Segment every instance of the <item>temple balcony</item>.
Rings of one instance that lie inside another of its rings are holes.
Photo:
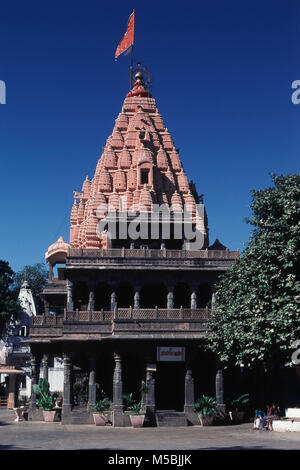
[[[149,269],[158,267],[168,269],[197,269],[201,268],[206,269],[215,269],[226,270],[235,260],[239,258],[239,251],[223,250],[183,250],[161,249],[129,249],[125,248],[97,249],[70,248],[66,262],[66,268],[73,268],[77,267],[86,268],[100,266],[106,266],[110,268],[123,269],[131,269],[135,267],[141,266]]]
[[[65,310],[64,316],[51,315],[35,316],[30,331],[30,338],[41,337],[61,337],[71,339],[84,339],[82,335],[86,335],[86,339],[101,339],[108,336],[114,337],[143,338],[147,337],[156,338],[181,338],[192,337],[196,338],[203,337],[207,329],[205,325],[210,315],[210,310],[206,309],[190,309],[186,308],[174,309],[155,308],[151,309],[115,308],[114,311],[69,311]],[[76,337],[72,335],[81,335]]]

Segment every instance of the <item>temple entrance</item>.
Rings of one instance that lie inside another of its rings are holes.
[[[157,367],[155,389],[155,401],[157,410],[168,410],[183,411],[185,398],[184,394],[185,388],[185,366],[184,362],[158,362]]]
[[[88,373],[77,369],[73,370],[72,382],[73,400],[73,409],[77,409],[86,408],[88,401]]]
[[[73,365],[71,371],[71,391],[72,409],[75,410],[86,409],[88,403],[89,383],[89,369],[86,357],[81,357],[78,353],[78,356],[73,358]]]

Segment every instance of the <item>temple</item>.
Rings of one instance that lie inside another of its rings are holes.
[[[47,249],[46,258],[49,265],[49,281],[43,292],[45,313],[34,317],[29,339],[31,350],[32,384],[37,382],[42,367],[43,377],[47,377],[48,364],[52,357],[62,357],[64,366],[64,383],[62,413],[62,423],[91,423],[93,406],[101,392],[112,399],[111,419],[113,426],[129,426],[129,416],[123,408],[123,394],[132,392],[136,400],[141,400],[149,425],[188,424],[198,423],[197,415],[193,411],[193,403],[200,394],[215,395],[220,409],[224,406],[223,376],[216,357],[204,349],[204,341],[207,335],[206,323],[214,304],[214,287],[217,279],[239,256],[238,251],[231,251],[217,240],[210,246],[207,216],[202,197],[198,195],[194,182],[189,181],[178,152],[153,98],[144,83],[142,74],[137,72],[135,85],[126,97],[111,134],[108,138],[92,179],[86,176],[81,191],[74,191],[74,202],[71,213],[70,242],[65,242],[62,237]],[[36,406],[36,398],[32,388],[30,411],[30,419],[38,419],[39,411]],[[64,265],[57,268],[57,277],[53,277],[55,265]]]

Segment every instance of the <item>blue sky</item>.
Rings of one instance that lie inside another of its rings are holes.
[[[230,249],[241,249],[248,238],[250,227],[243,221],[250,213],[251,189],[263,189],[271,184],[269,173],[299,173],[300,137],[300,106],[291,103],[291,83],[300,78],[300,5],[298,0],[189,1],[115,2],[93,1],[13,1],[1,4],[0,21],[0,79],[6,82],[8,103],[0,106],[1,203],[0,258],[8,261],[14,270],[43,260],[46,249],[61,234],[69,241],[69,216],[73,201],[73,189],[79,190],[86,175],[92,176],[103,145],[110,134],[128,89],[129,55],[114,62],[115,50],[125,31],[128,18],[134,7],[136,11],[136,23],[134,61],[140,60],[151,72],[153,79],[152,91],[160,111],[177,147],[189,178],[195,181],[199,193],[204,193],[209,223],[211,244],[217,236]]]

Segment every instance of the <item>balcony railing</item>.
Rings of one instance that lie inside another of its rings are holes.
[[[148,258],[165,259],[163,258],[172,259],[229,259],[231,260],[238,259],[239,255],[239,251],[223,250],[187,250],[157,249],[129,249],[125,248],[103,249],[69,248],[68,256],[71,257],[104,258]]]
[[[190,309],[186,308],[174,309],[155,308],[151,309],[115,308],[115,311],[78,311],[65,311],[64,316],[50,315],[37,316],[33,318],[33,326],[38,326],[42,325],[47,326],[62,326],[64,322],[107,322],[120,321],[143,320],[147,321],[166,320],[182,320],[180,321],[201,320],[206,321],[209,317],[210,310],[206,309]]]

